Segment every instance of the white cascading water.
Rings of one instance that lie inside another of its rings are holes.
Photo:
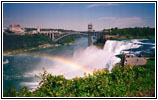
[[[130,51],[122,51],[124,50],[133,48],[137,48],[142,46],[135,43],[140,41],[136,40],[118,41],[112,40],[107,40],[105,44],[103,49],[101,49],[95,46],[90,46],[85,49],[80,50],[76,49],[72,57],[68,59],[72,62],[78,64],[85,67],[88,71],[92,72],[96,69],[99,69],[108,68],[110,72],[111,68],[112,69],[115,64],[120,62],[120,58],[116,57],[116,55],[123,53],[127,53]],[[84,72],[82,70],[73,68],[63,63],[59,62],[53,61],[53,64],[49,63],[51,64],[47,65],[46,71],[49,73],[51,73],[54,75],[63,75],[66,77],[64,78],[71,79],[75,77],[75,76],[79,77],[83,77],[84,76]],[[28,74],[32,75],[33,74],[37,74],[43,71],[38,69],[40,69],[39,67],[37,70],[36,68],[33,72],[27,73],[25,74],[29,75]],[[39,65],[37,66],[46,66],[44,62],[48,61],[46,60],[48,59],[43,59]],[[34,84],[38,84],[38,82],[33,82]],[[27,83],[23,83],[21,84],[25,84]],[[66,56],[65,58],[67,58]],[[35,85],[34,87],[36,87]]]
[[[123,50],[133,48],[137,48],[141,46],[133,43],[131,42],[133,41],[119,41],[111,40],[107,40],[105,44],[103,49],[98,48],[95,46],[91,46],[86,48],[85,50],[81,51],[77,51],[74,53],[73,60],[74,61],[77,63],[78,63],[84,66],[91,71],[95,70],[93,69],[97,69],[108,68],[110,71],[116,63],[120,62],[120,58],[116,57],[116,55],[123,53]]]
[[[133,48],[137,48],[141,46],[141,45],[136,44],[131,41],[123,41],[107,40],[105,44],[103,49],[101,49],[95,46],[90,46],[85,49],[76,50],[71,58],[68,58],[70,61],[74,63],[82,66],[87,70],[91,72],[92,72],[96,69],[108,68],[109,70],[110,71],[116,63],[119,63],[121,59],[115,56],[124,52],[126,53],[129,51],[124,51],[122,50]],[[57,61],[53,61],[53,63],[49,62],[47,62],[47,59],[43,59],[37,66],[48,66],[45,68],[48,73],[52,73],[54,75],[64,75],[67,79],[71,79],[75,77],[76,76],[80,77],[84,76],[84,74],[83,70],[79,69],[73,68],[68,65]],[[30,72],[30,75],[40,73],[42,70],[37,69],[32,72]],[[63,57],[66,58],[68,57]]]

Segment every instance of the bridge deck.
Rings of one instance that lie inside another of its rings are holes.
[[[88,35],[87,33],[81,33],[77,32],[77,33],[66,34],[56,39],[55,38],[55,42],[56,42],[65,37],[71,35],[77,34],[89,36]],[[92,37],[96,38],[98,37],[94,36]]]

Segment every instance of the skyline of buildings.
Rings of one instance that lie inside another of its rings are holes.
[[[9,27],[3,29],[3,31],[6,35],[7,32],[7,34],[11,32],[13,32],[13,33],[18,35],[19,33],[19,35],[30,34],[35,34],[40,33],[45,34],[50,33],[59,34],[63,34],[63,32],[59,31],[58,30],[58,29],[49,30],[48,28],[48,30],[44,30],[44,31],[40,29],[40,28],[39,24],[36,28],[34,28],[29,31],[28,32],[27,28],[20,28],[22,27],[18,24],[12,24],[10,25],[9,26]]]

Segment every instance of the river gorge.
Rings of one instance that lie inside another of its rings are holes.
[[[140,53],[144,56],[155,52],[155,40],[153,39],[135,39],[113,40],[107,40],[105,44],[103,49],[101,49],[95,46],[88,46],[88,41],[87,37],[82,37],[79,39],[75,40],[75,42],[71,45],[64,45],[56,47],[43,48],[25,52],[8,55],[3,56],[3,60],[9,59],[9,63],[7,64],[3,64],[3,89],[6,90],[12,85],[17,89],[21,88],[25,86],[30,87],[28,88],[32,90],[37,87],[40,80],[34,76],[38,74],[43,72],[43,67],[48,73],[52,73],[54,75],[64,75],[66,79],[71,79],[75,77],[75,76],[80,77],[84,76],[84,72],[92,74],[95,69],[98,69],[107,68],[111,70],[115,64],[120,62],[120,60],[122,60],[115,55],[125,54],[129,53],[135,56],[140,54]]]

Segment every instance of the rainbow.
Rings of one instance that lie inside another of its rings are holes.
[[[61,57],[56,56],[44,55],[37,55],[33,57],[39,57],[44,58],[55,61],[61,62],[73,68],[79,69],[86,73],[88,73],[92,75],[92,72],[91,72],[83,66],[80,65],[71,61],[71,60]]]
[[[56,56],[42,56],[45,58],[52,60],[58,61],[68,65],[73,68],[76,68],[82,70],[82,71],[87,73],[92,74],[92,72],[91,72],[85,68],[85,67],[73,62],[72,61],[65,58],[60,57]]]

